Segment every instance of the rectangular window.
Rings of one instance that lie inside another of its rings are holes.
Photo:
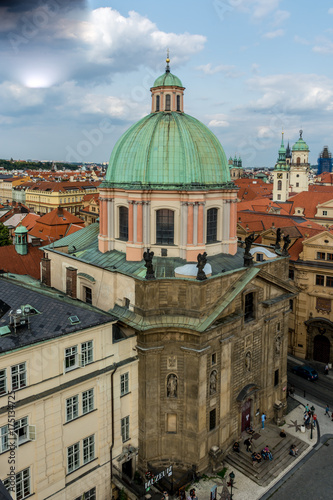
[[[82,363],[84,366],[88,364],[93,362],[93,341],[88,341],[81,344]]]
[[[245,299],[244,316],[245,322],[250,321],[254,319],[254,293],[252,292],[245,295]]]
[[[14,432],[17,434],[18,438],[18,444],[21,444],[26,441],[29,440],[28,417],[25,417],[15,421],[14,428]]]
[[[69,473],[75,470],[80,467],[80,449],[79,442],[67,448],[67,463],[68,473]]]
[[[209,418],[209,430],[213,430],[216,426],[216,409],[214,409],[210,411]]]
[[[88,413],[94,409],[94,389],[89,389],[91,390],[84,391],[82,394],[82,411],[83,415]]]
[[[127,416],[121,419],[121,431],[122,441],[124,442],[130,439],[129,428],[129,416]]]
[[[317,252],[317,259],[320,260],[325,260],[325,253],[321,252]]]
[[[2,453],[8,450],[9,446],[8,445],[8,425],[6,425],[0,428],[0,453]]]
[[[11,367],[11,372],[12,390],[17,390],[21,388],[26,387],[27,383],[26,382],[26,362],[19,364]]]
[[[324,282],[325,278],[324,275],[316,275],[316,285],[324,286]]]
[[[293,310],[293,303],[294,303],[293,299],[290,299],[289,302],[289,308],[292,313]]]
[[[74,347],[66,348],[65,351],[65,371],[69,371],[72,369],[76,368],[78,365],[78,355],[77,346],[72,346]]]
[[[121,396],[123,396],[129,392],[129,374],[128,372],[126,373],[121,375]]]
[[[325,210],[323,210],[322,214],[323,216],[327,216],[327,211]]]
[[[89,304],[92,304],[92,292],[91,288],[87,287],[83,287],[84,289],[84,301]]]
[[[276,371],[275,369],[274,376],[274,386],[276,387],[279,383],[279,369],[277,369]]]
[[[329,287],[333,287],[333,276],[327,276],[326,279],[326,286]]]
[[[96,489],[95,487],[84,493],[79,497],[78,497],[74,500],[96,500]]]
[[[331,253],[327,253],[327,260],[332,261],[333,261],[333,254]]]
[[[289,279],[294,280],[294,269],[289,269]]]
[[[263,254],[261,253],[256,253],[256,260],[257,262],[261,262],[265,259],[263,259]]]
[[[91,461],[95,458],[95,450],[94,435],[93,435],[83,439],[83,463],[85,464]]]
[[[7,384],[6,373],[6,369],[2,369],[1,371],[0,369],[0,395],[6,394],[7,392]]]
[[[78,417],[79,415],[79,400],[78,395],[76,395],[67,399],[66,400],[66,422],[68,422]]]
[[[28,468],[16,474],[16,499],[19,500],[23,500],[30,495],[31,495],[30,474],[30,468]],[[10,482],[7,478],[4,482],[4,485],[7,490],[11,487]]]
[[[212,355],[211,362],[212,360],[212,365],[215,365],[216,363],[216,353],[213,353]]]
[[[167,415],[167,432],[172,433],[177,433],[177,414],[173,414],[169,413]]]

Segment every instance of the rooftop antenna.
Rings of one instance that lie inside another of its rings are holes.
[[[170,64],[169,52],[169,48],[167,49],[167,53],[166,64],[167,62],[166,69],[166,73],[170,73],[170,69],[169,62]]]

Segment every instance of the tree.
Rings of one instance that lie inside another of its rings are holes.
[[[3,226],[5,225],[2,223],[0,223],[0,246],[12,245],[12,242],[9,235],[9,230],[7,226]]]

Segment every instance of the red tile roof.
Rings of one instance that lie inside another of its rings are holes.
[[[37,247],[28,244],[28,251],[27,255],[21,255],[16,252],[14,244],[6,246],[0,247],[0,268],[6,272],[15,274],[28,275],[34,277],[32,278],[40,279],[40,263],[43,256],[43,252]]]
[[[41,217],[36,222],[33,228],[29,231],[29,235],[47,242],[55,241],[65,236],[68,230],[71,226],[81,229],[84,227],[84,222],[78,217],[72,214],[66,210],[60,207],[56,208],[49,213]]]

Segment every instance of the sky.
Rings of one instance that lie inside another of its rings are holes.
[[[310,149],[310,163],[315,164],[324,144],[333,151],[333,1],[292,0],[170,0],[166,3],[143,0],[0,0],[0,158],[28,159],[75,162],[108,162],[114,144],[131,125],[150,112],[151,100],[150,89],[155,79],[165,71],[166,52],[169,48],[171,72],[180,78],[185,88],[184,111],[206,124],[218,136],[227,156],[241,156],[244,167],[274,167],[283,129],[285,141],[293,145],[299,137],[300,128]]]

